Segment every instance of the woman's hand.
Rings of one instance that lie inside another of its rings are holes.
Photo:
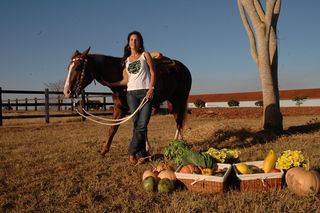
[[[150,88],[147,93],[146,95],[146,99],[149,100],[150,99],[151,100],[153,98],[154,94],[154,90],[151,88]]]
[[[108,82],[104,81],[104,84],[109,87],[112,87],[112,84]]]

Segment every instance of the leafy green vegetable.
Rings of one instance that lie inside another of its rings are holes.
[[[165,147],[164,151],[164,155],[169,158],[172,159],[174,159],[174,163],[178,166],[182,164],[182,155],[184,154],[185,150],[189,150],[191,148],[187,145],[186,141],[182,140],[174,140],[170,142],[167,147]]]
[[[184,166],[189,164],[195,166],[200,166],[203,168],[207,168],[214,169],[215,165],[213,158],[209,155],[203,152],[199,153],[192,150],[185,150],[184,154],[182,156],[182,165]]]

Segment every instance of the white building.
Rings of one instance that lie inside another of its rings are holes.
[[[206,102],[206,107],[228,107],[228,101],[233,99],[239,101],[239,107],[257,107],[255,104],[256,101],[262,100],[262,92],[261,91],[257,92],[253,92],[233,93],[208,94],[194,95],[190,95],[188,99],[188,108],[195,108],[194,101],[200,99]],[[307,97],[300,106],[320,106],[320,88],[316,88],[314,89],[307,89],[287,90],[283,90],[279,91],[280,99],[280,107],[292,107],[297,106],[295,101],[291,101],[294,96],[301,97],[305,96]]]

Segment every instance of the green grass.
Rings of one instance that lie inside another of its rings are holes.
[[[319,212],[320,201],[319,195],[298,197],[286,188],[279,191],[242,192],[235,188],[229,188],[225,194],[210,194],[190,192],[182,187],[177,187],[175,191],[169,194],[160,194],[156,192],[145,192],[142,187],[141,177],[144,171],[152,168],[164,160],[160,159],[150,163],[137,166],[132,166],[129,162],[129,157],[127,151],[132,132],[132,123],[128,122],[122,125],[115,137],[110,151],[104,158],[99,155],[108,134],[108,127],[102,126],[89,121],[81,122],[77,119],[51,119],[50,124],[44,124],[43,119],[38,121],[14,120],[5,120],[4,125],[0,130],[0,212],[184,212]],[[260,120],[254,119],[234,119],[226,120],[189,116],[185,125],[184,132],[185,139],[196,151],[205,150],[211,147],[221,148],[225,147],[238,149],[242,152],[240,161],[263,160],[270,148],[274,149],[278,155],[286,149],[294,149],[301,150],[310,163],[310,168],[320,170],[320,125],[317,118],[310,116],[284,117],[284,124],[285,132],[281,135],[276,135],[260,132]],[[161,154],[164,148],[173,138],[175,131],[175,125],[171,115],[157,115],[152,117],[149,126],[149,137],[152,147],[152,154]]]

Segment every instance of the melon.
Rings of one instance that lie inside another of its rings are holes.
[[[153,191],[156,185],[156,181],[155,181],[154,177],[150,176],[148,177],[147,178],[143,180],[143,186],[144,190],[149,191]]]
[[[156,182],[158,179],[157,175],[158,173],[157,172],[153,172],[150,170],[145,170],[144,174],[143,172],[142,180],[145,180],[147,177],[152,176],[155,180]]]
[[[174,183],[176,181],[176,177],[175,173],[171,170],[164,170],[160,172],[158,176],[158,178],[162,179],[166,178],[169,179]]]
[[[160,180],[157,187],[158,188],[158,192],[161,193],[168,193],[174,190],[174,186],[173,182],[169,179],[168,178],[164,178]]]

